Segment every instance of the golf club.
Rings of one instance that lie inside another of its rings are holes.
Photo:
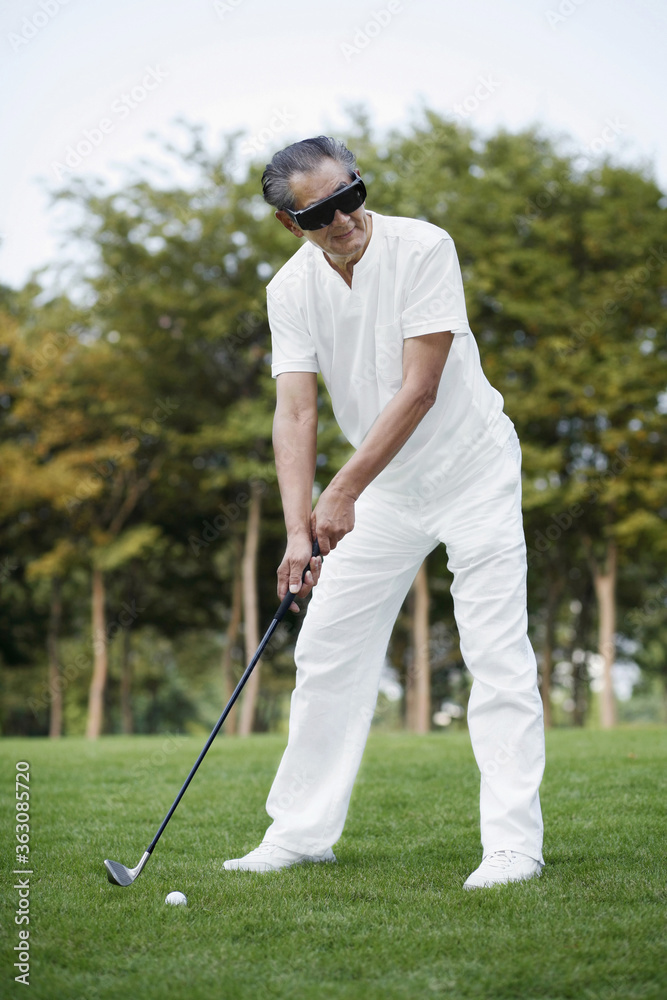
[[[118,862],[110,860],[104,861],[109,882],[122,887],[130,886],[142,872],[162,834],[201,763],[228,715],[278,625],[282,620],[294,599],[294,595],[288,590],[280,605],[255,654],[245,670],[199,756],[153,839],[135,868],[130,869]],[[319,545],[315,539],[312,557],[319,555]],[[309,563],[303,571],[302,581],[309,568]]]

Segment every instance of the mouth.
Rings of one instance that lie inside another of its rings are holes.
[[[355,227],[351,229],[346,233],[334,236],[334,239],[337,239],[344,240],[350,237],[355,231]]]

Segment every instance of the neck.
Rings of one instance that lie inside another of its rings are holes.
[[[352,278],[354,265],[361,259],[367,248],[372,234],[372,216],[368,213],[366,216],[366,238],[363,247],[353,255],[347,256],[339,256],[325,253],[324,255],[328,263],[350,284]]]

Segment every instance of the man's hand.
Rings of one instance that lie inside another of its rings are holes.
[[[285,555],[277,571],[278,583],[277,589],[279,598],[283,599],[289,589],[294,595],[300,598],[306,597],[317,583],[320,575],[322,563],[321,557],[312,557],[313,544],[309,536],[303,535],[289,537]],[[293,602],[289,610],[296,612],[300,610],[298,605]],[[302,583],[303,570],[308,564],[309,568]]]
[[[356,499],[353,494],[331,483],[322,493],[311,516],[311,529],[313,537],[317,537],[322,555],[326,556],[348,532],[353,529],[355,521],[354,503]]]

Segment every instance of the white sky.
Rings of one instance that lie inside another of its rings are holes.
[[[212,145],[217,148],[221,134],[242,129],[267,160],[275,149],[309,135],[342,131],[349,122],[346,107],[364,103],[377,129],[403,126],[425,106],[452,117],[463,102],[470,111],[468,122],[486,134],[501,125],[515,130],[537,122],[555,134],[569,134],[575,151],[601,146],[626,163],[650,162],[663,189],[667,191],[667,132],[664,102],[667,0],[341,0],[326,4],[311,0],[278,3],[266,0],[5,0],[0,11],[0,192],[0,282],[19,286],[34,268],[68,255],[60,245],[67,211],[50,209],[47,191],[58,186],[54,162],[63,163],[68,145],[77,145],[106,118],[106,135],[66,176],[98,175],[119,186],[140,158],[158,159],[160,142],[148,134],[176,138],[175,117],[205,124]],[[123,95],[140,86],[150,68],[152,89],[123,105]],[[358,33],[370,22],[365,38]]]

